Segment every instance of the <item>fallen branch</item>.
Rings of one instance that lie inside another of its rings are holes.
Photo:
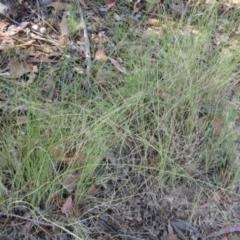
[[[80,15],[81,19],[81,22],[83,26],[84,35],[85,47],[85,53],[87,65],[86,77],[86,81],[88,85],[89,88],[91,88],[90,72],[91,70],[91,62],[90,45],[87,31],[87,27],[83,16],[83,11],[80,3],[79,0],[77,1],[78,5],[78,11]]]

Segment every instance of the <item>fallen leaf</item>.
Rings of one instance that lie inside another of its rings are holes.
[[[98,188],[94,185],[93,185],[88,189],[87,193],[91,195],[95,194],[97,192]]]
[[[18,33],[28,26],[29,22],[23,22],[21,23],[17,26],[14,28],[13,28],[10,30],[3,33],[0,33],[0,36],[12,36]]]
[[[107,7],[107,9],[109,9],[113,7],[117,4],[118,0],[105,0],[105,4]]]
[[[213,232],[207,235],[205,239],[215,237],[217,237],[224,234],[235,232],[240,232],[240,225],[236,224],[237,225],[231,225],[223,228],[218,231]]]
[[[6,21],[2,21],[1,19],[0,24],[0,33],[4,32],[5,31],[7,27],[10,23]],[[0,7],[0,14],[1,12],[1,5]]]
[[[65,217],[69,217],[71,212],[72,212],[73,207],[73,203],[72,198],[73,197],[69,196],[64,203],[61,209],[62,213],[63,213],[67,216]]]
[[[23,75],[32,71],[32,65],[31,65],[26,62],[13,61],[9,63],[10,72],[10,76],[8,77],[13,78],[19,78]]]
[[[69,31],[68,24],[67,13],[64,13],[62,19],[60,23],[60,29],[62,38],[63,37],[68,35]]]
[[[108,58],[104,51],[105,50],[99,49],[95,54],[95,60],[98,61],[106,61]]]
[[[99,36],[93,35],[92,38],[95,43],[101,45],[104,43],[104,38],[103,37],[98,35]]]
[[[6,101],[7,99],[7,95],[4,93],[0,93],[0,100],[2,101]]]
[[[168,234],[165,239],[166,240],[180,240],[178,236],[174,234]]]
[[[219,136],[221,134],[223,127],[224,121],[222,117],[220,116],[218,116],[214,118],[213,123],[213,135],[215,136]]]
[[[225,234],[225,236],[222,236],[221,240],[228,240],[228,238]]]
[[[177,219],[179,220],[171,221],[172,226],[175,227],[176,227],[181,230],[187,231],[193,233],[198,233],[198,230],[187,222],[183,220]]]
[[[31,46],[35,41],[36,40],[31,40],[27,41],[21,44],[17,45],[18,47],[22,47],[22,48]]]
[[[121,73],[126,74],[126,70],[119,62],[114,59],[110,57],[109,58],[109,59],[116,69],[118,69]]]
[[[141,11],[145,6],[145,5],[144,1],[140,0],[137,0],[134,5],[133,10],[133,14],[134,14]]]
[[[73,71],[79,74],[83,74],[84,73],[84,69],[81,67],[75,67],[74,66]]]
[[[159,27],[160,25],[160,20],[155,18],[149,18],[147,21],[147,25]]]
[[[123,20],[121,16],[118,14],[114,12],[114,19],[117,21],[122,21]]]
[[[99,11],[105,12],[109,10],[109,9],[113,7],[117,4],[118,0],[105,0],[105,6],[98,9],[101,10]]]
[[[82,172],[78,171],[75,173],[70,174],[66,177],[67,178],[63,180],[64,187],[68,192],[69,194],[73,193],[76,188],[81,175],[81,173]]]
[[[107,72],[102,70],[98,72],[96,76],[96,79],[97,83],[101,85],[102,86],[106,85],[107,81]]]
[[[229,196],[227,197],[222,199],[221,201],[223,204],[227,204],[232,203],[237,201],[237,199],[233,197]]]
[[[167,93],[162,90],[160,90],[159,89],[158,94],[162,100],[167,101],[171,101],[173,99],[172,95],[171,95]]]

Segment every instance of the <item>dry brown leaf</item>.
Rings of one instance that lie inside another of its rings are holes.
[[[96,51],[98,52],[95,53],[95,60],[98,61],[106,61],[108,58],[104,51],[105,50],[100,49]]]
[[[16,27],[10,30],[3,33],[0,33],[0,36],[5,37],[12,36],[18,33],[28,26],[29,22],[23,22],[21,23]]]
[[[100,45],[101,46],[104,42],[104,38],[102,37],[98,37],[100,36],[93,35],[92,38],[95,43]]]
[[[105,4],[108,10],[109,9],[113,7],[117,4],[118,0],[105,0]]]
[[[61,35],[62,37],[67,36],[69,32],[68,23],[67,13],[64,13],[62,19],[62,21],[60,23],[60,27]]]
[[[221,237],[221,240],[228,240],[228,237],[225,235]]]
[[[158,94],[162,100],[167,101],[171,101],[173,99],[172,95],[171,95],[167,93],[162,90],[160,90],[159,89]]]
[[[96,79],[97,83],[103,86],[106,85],[107,81],[107,72],[106,72],[102,70],[98,72],[96,76]]]
[[[96,35],[93,39],[96,44],[99,44],[99,47],[102,46],[102,45],[105,41],[104,35],[105,35],[104,31],[100,31],[97,36]]]
[[[98,189],[97,188],[95,185],[93,185],[88,189],[87,193],[91,195],[95,194],[96,193]]]
[[[3,33],[6,29],[7,27],[10,23],[6,21],[1,20],[0,23],[0,33]]]
[[[121,16],[118,14],[114,12],[114,18],[116,21],[120,21],[123,20]]]
[[[140,0],[137,0],[134,5],[133,10],[133,14],[134,14],[141,11],[145,6],[145,5],[144,1]]]
[[[168,240],[180,240],[178,236],[174,234],[168,234],[165,239]]]
[[[32,44],[36,41],[34,40],[30,40],[28,41],[27,41],[21,44],[20,44],[16,46],[24,48],[27,47],[32,46]]]
[[[72,198],[70,195],[66,200],[62,206],[61,210],[63,214],[64,213],[66,216],[67,217],[69,217],[71,213],[73,208],[73,203]]]
[[[126,74],[126,70],[119,62],[114,59],[110,57],[109,58],[109,59],[116,69],[118,69],[121,73]]]
[[[222,199],[221,202],[224,204],[232,204],[232,203],[237,201],[237,199],[231,196],[229,196],[227,197]]]
[[[6,101],[7,99],[7,95],[4,93],[0,93],[0,100],[2,101]]]
[[[73,173],[68,175],[66,179],[63,180],[65,181],[63,181],[65,189],[69,192],[67,193],[71,193],[69,194],[73,193],[76,188],[81,175],[81,172],[79,171],[75,173]]]
[[[216,238],[216,237],[230,233],[236,232],[240,232],[240,225],[238,224],[232,224],[234,225],[229,225],[225,227],[221,228],[221,229],[211,233],[206,236],[205,239],[212,238]]]
[[[14,61],[9,63],[10,71],[10,76],[8,77],[13,78],[19,78],[23,75],[32,71],[32,65],[31,65],[26,62],[25,62]]]
[[[215,136],[219,136],[221,134],[223,127],[224,121],[222,117],[220,116],[218,116],[214,118],[213,123],[213,135]]]
[[[160,20],[155,18],[149,18],[147,21],[147,25],[159,27],[160,25]]]

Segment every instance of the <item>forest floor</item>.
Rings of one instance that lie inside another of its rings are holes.
[[[240,123],[240,1],[154,0],[56,0],[37,1],[25,0],[18,4],[0,0],[0,203],[0,240],[31,239],[79,239],[129,239],[194,240],[215,239],[228,240],[239,239],[240,223],[240,160]]]

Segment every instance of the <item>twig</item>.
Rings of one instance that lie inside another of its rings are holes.
[[[87,83],[89,88],[91,88],[90,72],[91,68],[91,62],[90,45],[87,31],[87,27],[83,16],[83,11],[80,3],[79,0],[77,0],[78,5],[78,9],[81,19],[81,20],[83,27],[84,34],[85,46],[85,53],[87,65],[86,80]]]
[[[1,212],[0,210],[0,217],[2,216],[16,218],[24,220],[32,223],[38,225],[46,226],[51,227],[55,227],[59,228],[68,233],[74,237],[78,240],[82,240],[82,238],[78,237],[78,236],[67,229],[64,227],[70,226],[70,224],[61,223],[57,222],[47,222],[31,218],[22,216],[16,214]],[[45,219],[44,216],[43,218]]]
[[[42,37],[39,36],[33,33],[30,33],[30,37],[33,39],[45,41],[50,43],[59,48],[59,50],[63,51],[62,50],[61,48],[63,47],[59,44],[59,43],[53,40]]]
[[[22,216],[15,214],[10,213],[0,212],[0,217],[2,216],[16,218],[20,219],[33,223],[33,224],[46,226],[53,227],[57,225],[53,223],[50,223],[39,220],[27,217]],[[66,223],[65,225],[61,224],[63,225],[61,226],[66,226]]]

